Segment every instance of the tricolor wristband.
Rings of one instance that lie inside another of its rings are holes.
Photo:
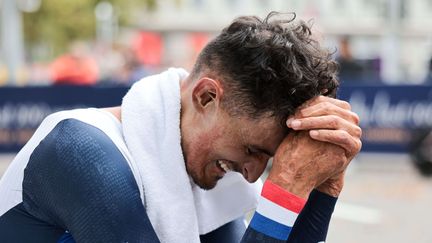
[[[259,232],[268,236],[281,240],[287,240],[293,226],[300,212],[303,208],[305,206],[306,200],[295,195],[285,190],[284,189],[268,180],[266,180],[262,190],[257,209],[250,223],[250,227]]]

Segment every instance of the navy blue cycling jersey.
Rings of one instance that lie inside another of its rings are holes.
[[[0,242],[160,242],[149,219],[141,199],[139,190],[131,170],[122,154],[107,135],[96,127],[74,119],[66,119],[56,125],[31,153],[29,160],[25,168],[22,183],[22,201],[0,216]],[[245,227],[242,219],[235,220],[214,231],[200,237],[202,242],[317,242],[325,241],[330,218],[337,199],[314,190],[311,195],[285,240],[273,237],[278,232],[270,232],[254,223],[255,216],[249,227]]]

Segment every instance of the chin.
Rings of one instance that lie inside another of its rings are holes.
[[[198,178],[194,176],[191,176],[195,184],[197,185],[202,189],[206,190],[210,190],[214,188],[217,184],[218,179],[211,180],[207,178]]]

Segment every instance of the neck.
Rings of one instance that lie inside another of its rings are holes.
[[[115,107],[102,108],[102,110],[109,112],[117,118],[120,122],[122,121],[121,116],[121,107],[119,106]]]

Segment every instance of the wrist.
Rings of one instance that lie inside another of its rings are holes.
[[[341,175],[339,175],[335,178],[330,178],[326,181],[317,187],[316,186],[316,190],[320,191],[320,192],[324,193],[333,197],[339,197],[340,194],[342,190],[344,183],[344,178],[342,173]]]
[[[328,186],[321,185],[317,187],[316,190],[333,197],[339,197],[341,190],[338,189],[330,186]]]
[[[296,195],[288,191],[276,184],[269,180],[265,180],[261,193],[261,197],[273,202],[288,210],[293,212],[299,214],[305,205],[307,200]]]
[[[292,177],[279,175],[274,175],[270,174],[267,179],[276,185],[289,192],[305,200],[309,197],[310,192],[314,189],[315,185],[315,183],[310,180],[306,180],[302,178],[297,178],[297,180],[295,176]]]
[[[305,206],[306,200],[295,195],[294,195],[268,180],[266,180],[263,186],[260,199],[255,213],[249,225],[254,230],[284,242],[287,240],[299,214]]]

